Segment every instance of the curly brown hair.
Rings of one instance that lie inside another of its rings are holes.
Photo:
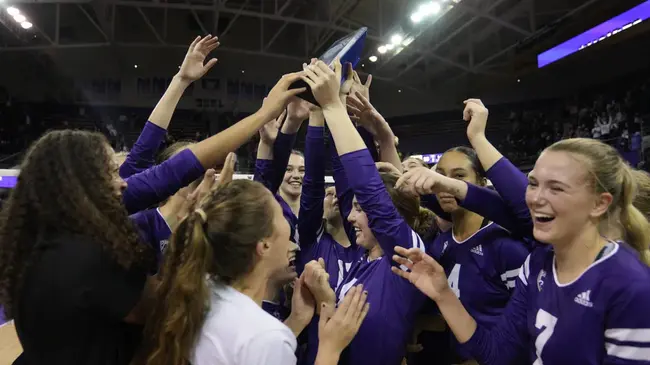
[[[181,222],[170,240],[159,276],[155,297],[155,305],[146,322],[143,349],[133,364],[160,365],[181,365],[188,364],[191,352],[209,306],[209,289],[207,277],[229,284],[251,271],[255,263],[255,252],[259,241],[273,234],[273,196],[262,184],[248,180],[235,180],[212,192],[203,200],[200,208],[204,211],[191,213]],[[205,212],[205,220],[201,215]]]
[[[91,237],[123,267],[129,268],[133,265],[147,266],[153,264],[153,251],[140,241],[137,231],[131,223],[119,195],[115,193],[114,184],[117,168],[110,155],[110,146],[104,135],[83,131],[64,130],[48,132],[31,145],[22,163],[17,184],[11,193],[0,214],[0,301],[8,318],[13,318],[16,309],[25,271],[33,258],[33,248],[40,239],[62,233],[78,234]]]

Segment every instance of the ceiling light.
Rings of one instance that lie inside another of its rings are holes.
[[[136,65],[135,63],[134,68],[136,68],[137,70],[138,66],[137,63]]]
[[[395,46],[392,44],[387,44],[386,46],[385,44],[385,48],[389,51],[393,50]]]
[[[16,22],[21,23],[26,21],[26,17],[24,15],[20,14],[17,14],[13,16],[13,17]]]
[[[373,55],[374,56],[370,56],[369,59],[372,62],[376,62],[378,59],[378,57]],[[362,67],[364,66],[363,64]]]
[[[402,43],[403,46],[407,46],[411,44],[414,40],[414,38],[412,37],[407,37],[409,38],[404,39]]]
[[[398,93],[401,93],[403,91],[400,89],[399,88]]]
[[[26,29],[30,29],[31,28],[33,24],[29,22],[25,21],[21,23],[22,28]]]
[[[20,14],[20,10],[14,7],[10,7],[6,9],[9,15],[14,16]]]
[[[425,4],[424,4],[420,7],[419,11],[423,13],[425,16],[432,15],[439,13],[441,9],[441,5],[437,2],[429,2]]]
[[[391,38],[391,42],[393,45],[397,45],[401,43],[403,40],[403,36],[399,34],[394,34]]]
[[[387,48],[387,47],[382,45],[382,46],[379,47],[378,50],[379,53],[382,54],[386,53],[388,49]]]
[[[416,12],[412,14],[410,18],[413,23],[419,23],[423,18],[423,17],[422,13],[418,12]]]

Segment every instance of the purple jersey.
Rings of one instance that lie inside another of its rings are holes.
[[[525,261],[518,276],[516,290],[497,326],[490,329],[480,325],[468,342],[463,345],[482,364],[508,364],[518,353],[526,352],[532,364],[631,365],[650,364],[650,317],[647,312],[650,307],[650,269],[639,260],[637,254],[625,244],[611,242],[603,255],[587,268],[585,272],[572,282],[559,284],[555,268],[555,255],[551,246],[538,246]]]
[[[4,309],[1,305],[0,308],[0,325],[1,325],[7,322],[5,318]]]
[[[307,131],[305,147],[305,173],[301,198],[301,205],[298,224],[301,266],[312,260],[323,259],[326,265],[325,269],[330,276],[330,286],[336,290],[353,263],[361,257],[363,250],[353,243],[348,247],[342,247],[329,233],[325,232],[325,226],[323,218],[323,203],[325,196],[325,161],[324,128],[309,126]]]
[[[408,248],[419,248],[424,250],[424,244],[418,234],[412,230],[394,206],[367,149],[344,154],[340,159],[351,187],[359,204],[368,217],[369,225],[384,253],[383,256],[371,261],[366,257],[354,263],[336,293],[339,302],[353,285],[363,284],[368,293],[367,301],[370,305],[370,310],[359,331],[342,357],[340,364],[358,364],[395,365],[400,364],[405,354],[406,345],[410,340],[416,316],[424,302],[424,296],[407,281],[391,273],[392,262],[391,257],[394,252],[394,247],[398,245]]]
[[[158,263],[160,263],[166,247],[169,241],[172,231],[168,224],[160,212],[159,208],[141,211],[130,216],[130,219],[135,223],[139,230],[142,240],[153,248],[157,255]]]
[[[277,194],[272,190],[270,188],[273,184],[271,180],[273,179],[273,161],[271,160],[257,159],[255,169],[254,180],[259,182],[273,192],[276,199],[282,208],[283,214],[290,226],[291,234],[290,238],[292,242],[297,243],[298,241],[298,233],[297,229],[298,221],[298,217],[293,212],[290,207],[279,194]]]
[[[127,187],[123,194],[123,202],[128,212],[133,214],[158,204],[174,194],[179,190],[201,177],[206,171],[190,149],[186,149],[167,160],[142,172],[133,175],[126,179]]]
[[[143,171],[151,167],[155,164],[155,157],[166,134],[166,130],[157,125],[147,121],[142,131],[137,140],[128,154],[126,159],[119,169],[120,176],[125,179],[135,174]]]
[[[489,328],[497,323],[515,287],[515,282],[521,266],[529,253],[524,243],[513,239],[508,231],[493,223],[489,223],[464,241],[459,242],[453,235],[453,229],[440,234],[430,249],[430,253],[443,267],[448,278],[450,288],[459,298],[464,306],[479,325]],[[452,342],[462,360],[470,359],[471,355],[458,351],[456,341]]]
[[[290,309],[281,303],[278,303],[270,301],[264,300],[262,303],[262,309],[276,318],[283,323],[287,319],[290,313]]]

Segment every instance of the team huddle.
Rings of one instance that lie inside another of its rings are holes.
[[[0,304],[8,321],[13,319],[23,352],[14,364],[140,364],[145,365],[360,364],[378,365],[421,364],[589,364],[650,365],[650,211],[645,211],[650,191],[637,190],[650,176],[632,169],[613,147],[596,140],[579,138],[563,140],[544,149],[528,176],[519,170],[485,138],[488,110],[479,99],[466,99],[462,113],[471,147],[459,146],[446,151],[433,169],[417,158],[400,159],[392,129],[370,101],[371,75],[364,84],[351,66],[335,61],[333,67],[315,59],[295,73],[282,76],[255,113],[204,141],[179,142],[160,150],[175,109],[185,89],[216,65],[216,59],[204,60],[220,43],[210,35],[194,39],[177,74],[153,111],[133,148],[124,156],[116,154],[101,134],[69,130],[49,132],[32,144],[22,164],[18,183],[3,207],[0,225]],[[236,149],[260,133],[254,180],[233,180]],[[309,86],[318,106],[296,97],[307,89],[289,87],[299,79]],[[299,129],[307,121],[304,152],[293,149]],[[324,183],[328,160],[332,167],[333,187]]]

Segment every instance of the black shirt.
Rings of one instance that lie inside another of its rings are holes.
[[[91,238],[72,235],[61,235],[38,243],[32,263],[26,272],[15,319],[16,329],[24,351],[19,363],[63,365],[87,364],[98,365],[129,364],[140,341],[142,327],[122,322],[139,301],[146,278],[146,271],[138,269],[125,270]]]

